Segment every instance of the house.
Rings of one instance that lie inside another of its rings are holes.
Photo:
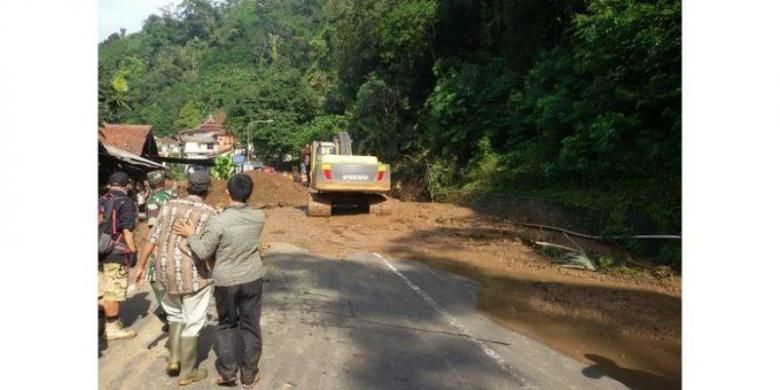
[[[158,150],[151,125],[121,124],[112,124],[104,123],[98,130],[99,140],[102,144],[120,149],[137,156],[147,156],[154,157],[158,156]]]
[[[133,180],[141,182],[145,180],[148,172],[160,169],[167,169],[164,165],[146,158],[139,156],[122,149],[98,141],[98,181],[101,188],[105,186],[111,173],[120,170],[126,172]]]
[[[235,137],[231,132],[225,131],[219,123],[210,115],[208,119],[197,127],[179,132],[177,138],[182,146],[182,153],[184,158],[208,158],[228,153],[232,151],[235,143]]]
[[[154,160],[158,158],[157,144],[153,135],[152,125],[120,124],[112,124],[104,123],[98,129],[98,178],[101,185],[105,184],[110,174],[117,170],[125,171],[133,180],[142,181],[146,178],[146,174],[150,171],[158,169],[165,169],[165,166]]]
[[[180,157],[182,154],[181,142],[177,139],[172,137],[162,137],[160,138],[156,138],[156,142],[158,146],[160,156],[167,157]]]

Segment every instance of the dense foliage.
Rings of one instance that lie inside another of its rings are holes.
[[[219,179],[225,180],[229,179],[234,171],[234,167],[232,157],[228,155],[223,155],[215,158],[215,165],[211,168],[210,173],[212,177]]]
[[[374,153],[394,166],[397,183],[423,182],[433,194],[442,189],[477,190],[548,197],[594,210],[603,215],[602,232],[624,234],[639,230],[638,217],[655,232],[678,233],[681,228],[681,5],[679,0],[293,0],[224,1],[185,0],[178,6],[147,18],[141,33],[113,35],[99,45],[99,95],[101,120],[152,123],[158,134],[172,133],[196,124],[217,108],[227,113],[226,125],[242,138],[253,137],[263,158],[271,160],[295,151],[311,139],[327,137],[340,129],[350,130],[357,151]]]

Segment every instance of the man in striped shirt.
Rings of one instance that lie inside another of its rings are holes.
[[[147,178],[151,189],[151,193],[146,203],[147,211],[147,223],[150,230],[153,230],[162,206],[170,200],[177,198],[176,193],[168,189],[166,174],[163,170],[155,170],[147,174]],[[154,265],[155,261],[150,261],[146,271],[146,280],[148,280],[152,288],[158,306],[154,313],[163,323],[162,331],[168,333],[168,321],[162,306],[162,297],[165,291],[161,286],[161,283],[156,282]],[[143,268],[137,268],[136,275],[136,285],[139,285],[142,281],[144,270]],[[150,255],[154,258],[154,252]]]
[[[214,259],[202,259],[193,254],[188,245],[186,238],[176,234],[173,230],[174,223],[180,219],[188,220],[193,224],[198,233],[202,233],[210,217],[216,214],[216,210],[202,201],[208,193],[210,182],[209,173],[202,171],[195,171],[188,177],[187,198],[170,200],[161,208],[156,222],[143,249],[137,268],[144,271],[149,254],[158,249],[155,258],[156,281],[166,290],[161,302],[169,322],[169,341],[170,355],[166,372],[172,376],[179,375],[179,385],[186,385],[204,379],[207,375],[206,369],[196,369],[198,335],[206,323],[206,315],[209,299],[212,294],[213,288],[210,269]]]

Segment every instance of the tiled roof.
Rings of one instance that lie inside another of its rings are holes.
[[[162,137],[157,139],[157,143],[160,144],[173,144],[177,145],[180,143],[179,140],[175,139],[171,137]]]
[[[104,123],[99,129],[99,139],[103,144],[115,147],[138,156],[142,155],[144,151],[143,149],[147,139],[152,129],[152,125],[116,124],[108,124]]]
[[[190,135],[206,133],[215,133],[221,135],[226,133],[222,126],[214,118],[211,114],[208,119],[197,127],[192,129],[189,129],[179,132],[179,135]]]

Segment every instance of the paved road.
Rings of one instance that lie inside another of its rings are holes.
[[[258,389],[623,389],[623,385],[526,337],[504,329],[478,314],[475,308],[477,285],[467,279],[432,269],[415,261],[394,261],[373,253],[356,253],[339,260],[321,258],[287,244],[274,244],[265,258],[269,271],[265,287],[262,320],[264,348],[260,366],[261,380]],[[140,333],[137,338],[113,342],[100,358],[99,379],[101,389],[145,390],[177,387],[175,380],[164,375],[166,339],[155,316],[146,314],[156,306],[150,291],[142,291],[130,299],[124,320]],[[201,335],[201,366],[209,369],[210,379],[188,386],[192,389],[219,388],[211,383],[215,375],[213,346],[214,324],[211,320]]]

